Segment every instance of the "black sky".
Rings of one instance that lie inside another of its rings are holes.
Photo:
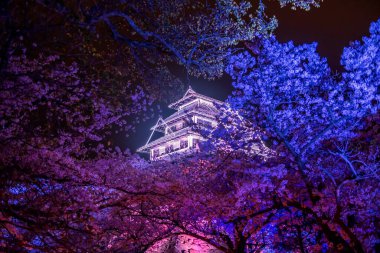
[[[305,43],[309,43],[314,41],[318,42],[318,50],[321,55],[327,58],[331,68],[337,70],[340,66],[340,56],[344,47],[349,45],[350,41],[360,40],[364,35],[368,35],[369,26],[371,22],[375,21],[380,18],[380,0],[324,0],[320,8],[314,8],[308,12],[300,11],[291,11],[290,8],[280,8],[278,4],[271,3],[268,12],[275,15],[279,21],[279,26],[275,33],[277,37],[282,43],[291,40],[298,44]]]
[[[293,11],[288,7],[282,9],[276,1],[269,1],[267,12],[270,15],[275,15],[279,22],[279,26],[275,32],[277,39],[281,42],[293,41],[297,44],[318,42],[318,51],[320,55],[327,58],[331,68],[340,71],[340,56],[345,46],[348,46],[351,41],[360,40],[363,36],[367,36],[370,23],[380,18],[380,0],[324,0],[320,8],[313,8],[309,11]],[[225,100],[232,90],[231,80],[226,76],[219,80],[213,81],[194,79],[191,80],[191,86],[198,92],[221,100]],[[136,132],[131,136],[126,139],[125,136],[119,136],[121,139],[116,142],[121,142],[133,151],[146,142],[150,134],[149,128],[154,125],[159,115],[155,115],[154,119],[142,123],[136,127]],[[161,104],[163,111],[164,118],[174,112],[166,108],[167,104]]]

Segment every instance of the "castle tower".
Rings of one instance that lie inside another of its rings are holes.
[[[221,105],[223,102],[195,92],[190,86],[189,88],[181,99],[169,105],[169,107],[178,111],[165,119],[159,118],[155,126],[151,127],[152,133],[145,145],[136,150],[139,152],[150,154],[150,160],[166,159],[175,154],[183,154],[198,150],[199,148],[198,143],[205,140],[198,132],[194,130],[194,126],[202,128],[212,128],[216,127],[216,116],[218,112],[216,105]],[[164,136],[151,142],[149,142],[155,131],[164,133]]]

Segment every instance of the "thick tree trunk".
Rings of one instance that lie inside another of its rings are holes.
[[[306,253],[303,241],[302,232],[300,227],[298,226],[296,227],[297,231],[297,238],[301,253]]]
[[[234,252],[237,253],[245,253],[245,250],[247,238],[243,235],[243,231],[246,225],[247,225],[247,221],[246,220],[242,220],[244,221],[241,221],[236,224],[235,225],[235,235]]]
[[[349,243],[342,238],[337,232],[333,231],[329,228],[327,224],[322,223],[321,226],[322,230],[329,242],[333,243],[334,247],[334,249],[338,252],[351,253],[355,253],[356,251],[352,248],[350,247]]]
[[[339,220],[332,220],[332,222],[336,222],[346,233],[345,228],[349,231],[348,236],[352,236],[351,241],[352,241],[351,245],[337,232],[330,229],[330,227],[314,212],[312,208],[303,206],[297,202],[291,201],[287,203],[287,204],[305,212],[313,216],[318,224],[321,228],[328,241],[332,243],[336,252],[355,253],[365,253],[360,243],[352,232],[346,227],[344,223],[339,224]]]
[[[355,252],[360,253],[364,253],[364,251],[363,247],[361,243],[354,233],[346,226],[342,220],[338,219],[335,220],[335,221],[343,230],[349,237],[351,242],[350,241],[350,245],[354,250]]]
[[[239,240],[239,242],[236,248],[235,252],[238,253],[245,253],[246,242],[244,238],[243,240]]]

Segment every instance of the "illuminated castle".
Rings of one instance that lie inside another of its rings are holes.
[[[217,123],[215,118],[218,112],[216,105],[222,105],[223,102],[203,95],[196,92],[190,87],[189,87],[184,96],[177,101],[169,105],[169,108],[177,110],[177,112],[164,119],[160,117],[155,125],[151,128],[152,132],[146,144],[137,150],[139,152],[149,153],[151,160],[165,159],[178,154],[184,154],[199,150],[198,143],[205,140],[194,128],[211,128],[215,127]],[[155,131],[164,133],[164,136],[151,142],[150,141]]]

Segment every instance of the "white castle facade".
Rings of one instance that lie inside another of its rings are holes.
[[[151,127],[152,133],[147,142],[144,146],[141,147],[136,151],[141,152],[149,153],[150,160],[166,159],[176,155],[190,153],[199,150],[199,142],[206,140],[198,132],[194,130],[194,126],[201,128],[213,128],[217,126],[216,116],[218,112],[216,105],[222,105],[223,102],[195,92],[190,86],[189,88],[183,97],[177,101],[169,105],[169,107],[178,111],[165,119],[159,118],[155,126]],[[154,141],[150,142],[151,138],[156,131],[164,133],[164,136]]]

